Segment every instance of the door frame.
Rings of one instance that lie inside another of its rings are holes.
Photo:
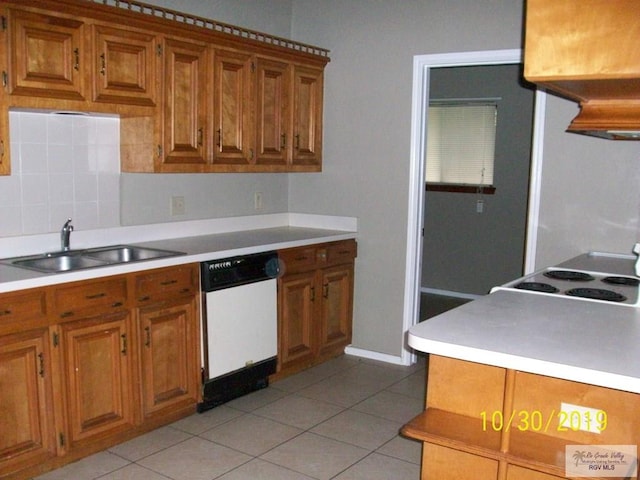
[[[408,345],[408,329],[419,322],[419,306],[421,282],[425,191],[424,186],[424,161],[426,149],[426,131],[428,108],[430,68],[514,64],[522,63],[523,55],[520,49],[503,50],[466,52],[414,56],[413,73],[412,115],[408,209],[404,307],[403,320],[403,343],[401,351],[401,363],[407,365],[416,362],[416,356]],[[536,89],[535,96],[533,130],[525,250],[524,274],[535,271],[535,264],[540,196],[540,191],[543,151],[543,142],[546,94]]]

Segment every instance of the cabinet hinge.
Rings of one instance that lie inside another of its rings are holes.
[[[251,64],[251,71],[252,73],[255,72],[256,69],[255,62],[252,61]]]
[[[6,88],[8,84],[8,75],[6,71],[3,71],[2,74],[2,86]]]
[[[158,145],[157,148],[157,154],[158,158],[162,158],[163,154],[163,149],[161,145]]]
[[[65,445],[65,437],[63,433],[59,433],[59,443],[60,447],[64,447]]]
[[[57,347],[59,344],[59,334],[56,332],[53,333],[52,342],[54,347]]]
[[[6,31],[7,27],[7,20],[5,16],[2,16],[1,19],[1,27],[3,31]]]
[[[157,56],[162,56],[163,52],[163,49],[161,44],[158,44],[156,48]]]

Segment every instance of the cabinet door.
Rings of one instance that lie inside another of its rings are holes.
[[[156,58],[155,35],[148,33],[131,30],[124,30],[96,24],[93,28],[93,58],[94,62],[92,67],[93,89],[93,100],[99,102],[154,106],[156,102]]]
[[[251,144],[250,125],[251,115],[250,91],[252,60],[251,55],[221,50],[216,50],[214,54],[214,104],[213,108],[214,116],[214,132],[213,137],[214,145],[213,164],[249,164],[253,159],[253,148]]]
[[[9,43],[10,67],[9,90],[11,94],[79,100],[83,100],[83,76],[81,70],[84,66],[83,35],[83,23],[76,19],[19,10],[9,9]]]
[[[161,164],[168,165],[175,164],[181,167],[170,171],[196,171],[207,163],[205,145],[205,128],[207,91],[206,64],[207,52],[206,45],[168,38],[164,44],[164,104],[162,109],[163,121],[163,147],[161,151]]]
[[[346,346],[351,342],[352,304],[353,276],[353,265],[343,265],[323,270],[321,277],[322,299],[322,308],[319,322],[320,334],[320,354],[327,353],[332,350]]]
[[[256,164],[275,165],[287,165],[288,153],[291,143],[289,111],[288,106],[288,92],[290,85],[288,78],[289,73],[288,64],[259,58],[256,61],[256,156]]]
[[[48,347],[48,332],[46,328],[25,333],[0,337],[0,475],[18,469],[22,466],[39,462],[55,455],[54,429],[52,416],[51,381],[51,365]]]
[[[290,364],[312,362],[316,353],[316,343],[317,331],[314,325],[314,314],[316,297],[320,295],[316,290],[316,278],[315,271],[311,272],[289,275],[280,278],[278,282],[279,340],[279,368],[285,368]]]
[[[292,165],[307,165],[320,166],[322,154],[322,140],[323,70],[306,67],[295,66],[293,79],[293,114]]]
[[[131,376],[132,369],[128,330],[128,311],[117,314],[62,324],[61,346],[63,354],[63,370],[65,377],[66,406],[71,447],[76,444],[97,435],[125,430],[133,423]]]
[[[192,346],[198,342],[195,300],[191,298],[174,305],[166,306],[151,306],[140,310],[138,319],[142,370],[142,398],[144,415],[148,416],[164,408],[186,403],[195,404],[197,399],[198,359]]]

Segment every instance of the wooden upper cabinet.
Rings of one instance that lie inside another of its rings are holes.
[[[8,9],[9,51],[9,70],[8,85],[10,94],[77,100],[84,100],[84,78],[82,72],[85,60],[84,23],[78,19],[17,9]]]
[[[174,165],[187,166],[200,166],[207,164],[205,144],[206,129],[207,81],[207,44],[191,42],[181,39],[166,38],[163,46],[164,66],[163,77],[164,83],[163,96],[164,104],[160,113],[163,123],[163,146],[160,150],[161,165],[166,166]],[[180,171],[180,169],[168,169],[167,171]]]
[[[258,57],[256,61],[256,119],[255,124],[256,146],[256,163],[264,165],[286,165],[291,142],[289,111],[289,65],[286,63]]]
[[[126,30],[103,25],[94,25],[92,29],[93,53],[92,78],[93,82],[93,100],[97,102],[117,103],[154,106],[156,102],[156,75],[157,43],[155,34],[130,29]]]
[[[320,167],[322,155],[323,74],[323,70],[295,65],[294,69],[293,84],[293,134],[292,157],[291,163],[295,165],[315,165]]]
[[[213,69],[214,73],[213,84],[213,163],[230,164],[248,164],[253,161],[254,151],[250,136],[251,114],[251,71],[253,66],[252,55],[245,53],[241,53],[216,49],[214,53]]]

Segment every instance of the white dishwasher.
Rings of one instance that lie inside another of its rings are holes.
[[[203,296],[203,340],[202,344],[203,360],[203,401],[198,406],[198,411],[202,412],[252,391],[268,386],[268,376],[275,372],[277,363],[277,278],[279,271],[278,255],[275,251],[202,262],[201,269]]]

